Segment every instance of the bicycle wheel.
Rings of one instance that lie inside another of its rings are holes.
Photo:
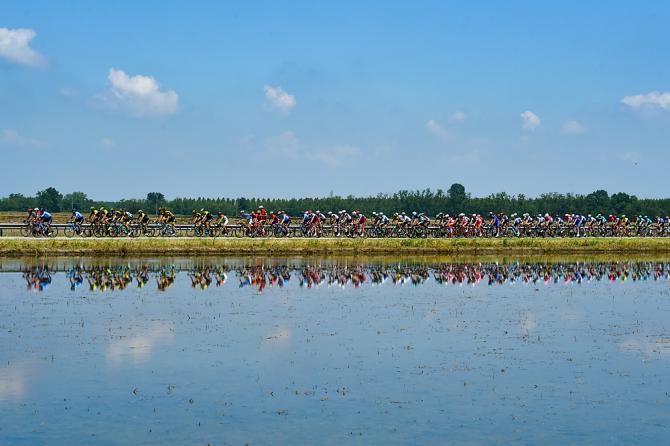
[[[69,238],[73,237],[76,233],[74,226],[68,224],[65,228],[64,231],[64,235]]]
[[[21,230],[21,234],[23,237],[27,237],[31,235],[33,231],[33,229],[30,225],[26,225],[26,226],[21,227],[20,232]]]

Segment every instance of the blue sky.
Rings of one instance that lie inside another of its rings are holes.
[[[670,46],[666,25],[670,22],[669,2],[343,2],[72,2],[4,1],[0,4],[0,146],[0,195],[18,192],[30,194],[51,184],[64,192],[81,190],[100,200],[142,196],[155,189],[169,196],[255,196],[266,197],[363,194],[429,187],[447,189],[452,182],[461,182],[474,196],[503,191],[534,196],[546,191],[587,193],[599,188],[651,197],[666,196],[666,167],[670,145]]]

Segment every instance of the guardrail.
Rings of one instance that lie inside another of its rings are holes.
[[[26,227],[26,223],[0,223],[0,237],[5,236],[4,230],[16,230],[18,231]],[[195,225],[191,224],[175,224],[175,231],[178,233],[182,233],[190,230],[194,230]],[[52,228],[56,228],[62,233],[71,223],[54,223],[50,225]],[[225,227],[232,231],[242,229],[242,224],[229,224]],[[301,231],[301,225],[290,225],[289,229],[295,235],[296,231]],[[147,225],[147,228],[154,229],[159,229],[164,226],[160,224],[153,223]],[[83,223],[80,228],[85,229],[94,226],[88,223]],[[332,226],[324,226],[325,229],[328,228],[332,229]],[[132,224],[131,224],[131,226],[137,226]],[[217,225],[213,225],[214,228]]]
[[[522,238],[531,237],[623,237],[670,237],[670,226],[665,226],[651,230],[648,226],[644,231],[632,226],[615,231],[611,228],[596,227],[594,228],[582,227],[578,229],[568,226],[550,229],[538,227],[516,227],[508,226],[498,235],[502,237]],[[397,231],[391,228],[387,228],[382,231],[375,231],[370,225],[366,229],[366,237],[407,237],[411,238],[420,237],[440,238],[459,237],[496,237],[496,230],[489,225],[485,224],[474,233],[473,228],[468,229],[465,235],[461,235],[458,231],[448,232],[442,226],[429,226],[425,228]],[[226,224],[226,234],[222,234],[218,225],[212,225],[213,233],[200,234],[194,224],[176,224],[174,236],[231,237],[247,237],[242,224]],[[17,232],[15,235],[24,235],[20,231],[28,226],[24,223],[0,223],[0,237],[7,235],[7,231]],[[165,234],[166,225],[153,223],[146,226],[155,233],[140,235],[159,236],[162,230],[165,237],[173,234]],[[321,236],[328,237],[339,236],[332,225],[321,225]],[[288,236],[297,237],[305,236],[302,225],[290,225]],[[68,235],[65,231],[72,223],[55,223],[50,226],[57,229],[58,235],[64,234],[68,236],[73,236],[72,232]],[[96,226],[86,223],[81,225],[82,231]],[[118,234],[109,237],[123,237],[130,234]],[[136,223],[129,226],[134,229],[139,228]],[[271,232],[266,232],[266,236],[273,237]],[[100,236],[100,234],[95,235],[88,231],[89,236]]]

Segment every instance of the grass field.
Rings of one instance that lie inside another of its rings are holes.
[[[135,255],[213,255],[224,254],[319,255],[422,254],[460,255],[587,254],[607,253],[618,254],[670,254],[670,238],[620,238],[554,239],[304,239],[300,238],[290,239],[176,238],[96,239],[72,239],[58,238],[52,239],[7,237],[0,239],[0,255],[114,255],[118,256]]]

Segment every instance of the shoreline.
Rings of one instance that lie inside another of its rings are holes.
[[[284,239],[269,238],[261,239],[239,238],[179,238],[92,238],[88,239],[78,238],[0,238],[0,256],[89,255],[110,255],[114,256],[147,255],[172,256],[177,255],[220,255],[224,254],[283,255],[338,255],[421,254],[458,255],[561,254],[670,254],[670,238],[561,238],[541,239],[537,238],[509,239],[315,239],[296,238]]]

